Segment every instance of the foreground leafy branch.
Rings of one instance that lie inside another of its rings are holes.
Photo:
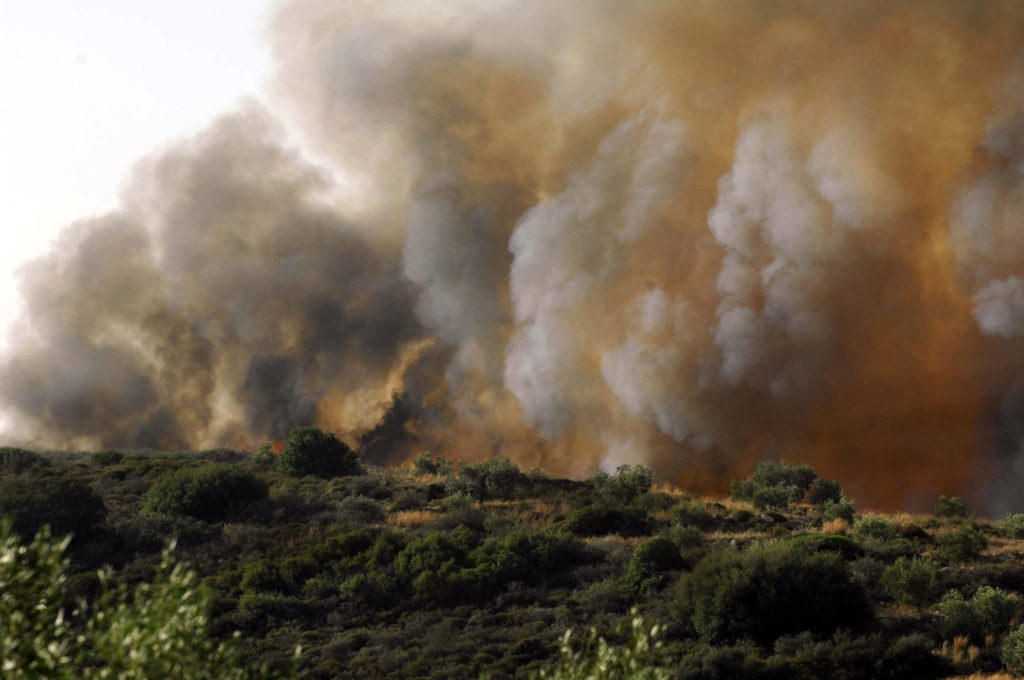
[[[270,676],[265,668],[257,672],[246,668],[236,641],[215,641],[208,635],[210,596],[199,583],[197,574],[172,557],[173,544],[165,549],[152,581],[129,588],[126,584],[112,585],[112,574],[108,569],[99,573],[103,591],[90,608],[83,603],[69,613],[65,606],[64,585],[68,568],[65,552],[70,538],[55,539],[44,526],[27,545],[21,543],[8,521],[0,524],[0,653],[3,677],[13,680],[44,677],[55,680],[99,679],[140,680],[163,677],[184,680],[228,680]],[[72,628],[70,619],[85,622]]]

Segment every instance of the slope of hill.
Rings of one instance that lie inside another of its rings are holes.
[[[934,515],[876,514],[856,509],[834,481],[820,479],[808,467],[766,462],[750,478],[734,483],[731,498],[701,497],[654,482],[647,468],[626,466],[583,482],[549,478],[538,470],[522,471],[503,458],[458,467],[429,453],[402,469],[365,468],[338,440],[309,431],[293,437],[279,455],[267,447],[255,455],[225,450],[168,454],[137,452],[35,454],[13,449],[0,450],[0,511],[27,540],[43,523],[73,535],[67,594],[87,601],[101,591],[96,569],[111,564],[117,581],[132,585],[151,578],[166,540],[177,539],[176,555],[194,567],[212,593],[211,637],[227,639],[237,629],[246,659],[285,670],[296,647],[302,650],[295,676],[307,678],[495,678],[528,677],[555,663],[566,630],[575,630],[566,652],[597,653],[589,628],[613,645],[630,644],[630,624],[638,614],[656,627],[657,644],[643,651],[643,661],[664,674],[642,676],[696,679],[1009,677],[992,674],[1024,671],[1024,633],[1018,631],[1024,609],[1024,515],[995,521],[973,517],[958,499],[940,499]]]

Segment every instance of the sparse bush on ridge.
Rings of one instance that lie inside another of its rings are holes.
[[[968,517],[969,511],[963,500],[958,497],[951,497],[941,496],[937,502],[933,513],[936,517],[960,519]]]
[[[772,508],[785,509],[792,503],[804,501],[817,505],[822,505],[828,502],[837,503],[842,497],[842,489],[837,481],[820,479],[810,466],[772,460],[759,462],[753,474],[747,478],[730,482],[730,494],[733,498],[750,502],[759,509]]]
[[[433,453],[429,451],[425,451],[412,461],[412,468],[415,474],[420,475],[439,475],[443,476],[451,473],[453,469],[452,463],[442,455]]]
[[[312,476],[327,478],[360,474],[362,469],[357,456],[348,445],[341,441],[333,434],[325,432],[315,427],[296,427],[291,430],[281,451],[276,455],[275,469],[282,474],[293,476]]]
[[[1019,540],[1024,538],[1024,513],[1018,513],[1016,514],[1011,514],[1003,518],[999,523],[1006,533],[1007,537]]]

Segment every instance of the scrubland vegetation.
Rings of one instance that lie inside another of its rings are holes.
[[[622,678],[710,680],[998,678],[1024,673],[1024,514],[996,520],[974,517],[959,498],[938,498],[933,515],[881,515],[858,509],[835,480],[820,479],[810,467],[765,461],[748,479],[734,481],[729,498],[701,497],[654,482],[650,469],[632,465],[582,481],[555,479],[500,458],[461,465],[427,452],[400,470],[367,467],[349,446],[313,428],[297,428],[278,454],[268,446],[253,454],[238,451],[45,453],[0,448],[0,643],[4,677],[175,678],[288,677],[313,678]]]

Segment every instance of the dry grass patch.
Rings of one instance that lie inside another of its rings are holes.
[[[389,514],[386,523],[391,526],[397,526],[407,528],[416,528],[424,525],[437,518],[438,513],[428,510],[419,509],[413,510],[401,511]]]
[[[821,534],[840,535],[846,535],[850,528],[850,524],[845,519],[837,518],[823,523],[821,529]]]
[[[974,645],[970,645],[967,636],[956,636],[952,642],[948,641],[943,642],[938,651],[943,656],[947,658],[955,664],[960,664],[964,663],[973,664],[977,659],[980,653],[980,649]]]

